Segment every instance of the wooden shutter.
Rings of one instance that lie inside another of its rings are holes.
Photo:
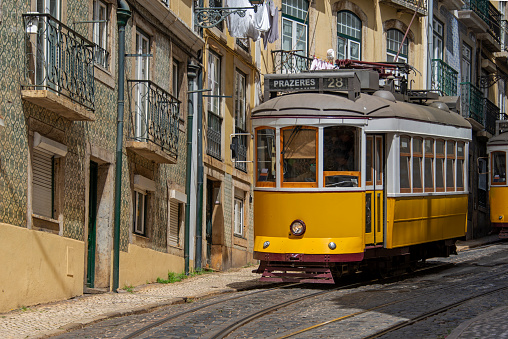
[[[179,202],[174,200],[170,200],[170,219],[169,240],[170,244],[178,246],[179,244],[180,219],[180,206]]]
[[[53,217],[53,153],[43,150],[34,147],[32,154],[32,171],[33,175],[32,182],[33,185],[32,200],[33,213],[39,215],[51,218]]]

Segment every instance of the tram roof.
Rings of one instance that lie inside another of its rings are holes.
[[[377,96],[362,93],[356,101],[351,100],[344,94],[317,93],[299,92],[279,96],[269,100],[259,105],[252,110],[252,118],[271,117],[339,117],[390,118],[399,118],[466,128],[471,128],[469,122],[458,114],[454,112],[423,105],[413,104],[401,101],[394,102]]]
[[[508,132],[503,132],[505,133],[502,133],[489,139],[488,143],[487,144],[488,146],[505,145],[508,143]]]

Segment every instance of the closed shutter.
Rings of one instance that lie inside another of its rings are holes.
[[[40,149],[34,148],[32,155],[32,169],[33,177],[32,181],[33,185],[33,194],[32,199],[33,213],[39,215],[51,218],[53,217],[53,154]]]
[[[180,219],[180,205],[178,201],[172,200],[170,200],[170,221],[169,240],[170,244],[178,246],[179,244]]]

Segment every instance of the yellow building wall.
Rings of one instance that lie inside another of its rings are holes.
[[[490,211],[490,221],[493,223],[508,223],[508,187],[497,187],[491,186],[489,191]]]
[[[135,286],[155,282],[158,277],[166,280],[169,272],[181,273],[184,272],[184,258],[171,254],[159,252],[151,249],[129,244],[128,252],[120,252],[120,256],[119,289],[128,286]]]
[[[62,300],[83,294],[84,264],[84,243],[79,241],[44,232],[30,230],[25,228],[0,223],[0,256],[3,262],[0,266],[0,312],[5,312],[25,306]]]
[[[393,248],[464,236],[466,232],[467,222],[468,195],[453,195],[451,196],[431,196],[387,198],[387,248]]]

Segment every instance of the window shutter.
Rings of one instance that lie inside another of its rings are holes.
[[[171,199],[170,204],[170,219],[169,240],[170,244],[178,246],[179,244],[179,237],[180,215],[180,204],[176,201]]]
[[[32,155],[32,170],[33,176],[32,181],[33,185],[32,200],[33,213],[39,215],[51,218],[53,217],[52,205],[53,185],[53,154],[40,149],[34,148]]]

